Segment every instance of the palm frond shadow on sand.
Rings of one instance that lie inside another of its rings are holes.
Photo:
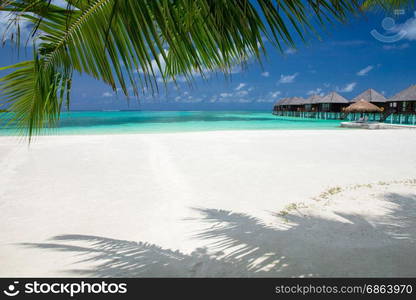
[[[126,241],[96,236],[80,235],[62,235],[54,237],[51,243],[25,243],[21,245],[51,250],[75,253],[80,255],[78,263],[90,267],[68,270],[70,275],[98,277],[168,277],[172,276],[189,277],[258,277],[289,276],[415,276],[416,272],[416,195],[387,194],[385,199],[393,204],[389,214],[381,219],[369,221],[358,215],[336,214],[337,220],[308,216],[288,215],[288,223],[282,223],[287,228],[278,229],[267,226],[258,219],[248,215],[223,210],[200,208],[195,208],[201,215],[200,221],[208,223],[206,229],[196,234],[195,238],[207,240],[208,248],[198,248],[190,254],[186,254],[149,243]]]

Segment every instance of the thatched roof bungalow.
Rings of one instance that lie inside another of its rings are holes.
[[[312,95],[306,99],[305,98],[304,108],[305,106],[305,111],[309,112],[313,112],[318,110],[318,100],[319,102],[322,98],[321,96],[314,94],[316,95]]]
[[[274,106],[273,110],[276,111],[283,111],[287,110],[287,108],[286,103],[291,99],[289,98],[282,98],[278,100],[274,105]]]
[[[274,112],[277,111],[281,110],[282,106],[281,103],[283,99],[280,99],[276,101],[273,106],[273,110]]]
[[[319,95],[315,95],[317,94],[313,95],[312,95],[308,98],[307,99],[308,103],[306,104],[315,104],[319,103],[319,102],[323,97]]]
[[[286,106],[288,111],[301,111],[303,110],[303,106],[306,100],[302,98],[298,97],[289,97],[291,98],[287,98],[284,105]]]
[[[382,109],[374,104],[367,101],[363,99],[361,99],[351,104],[347,107],[346,107],[344,111],[348,113],[379,113],[383,111]]]
[[[389,112],[396,113],[415,113],[416,111],[416,85],[413,85],[395,95],[391,98],[387,100]]]
[[[387,100],[381,93],[379,93],[375,90],[370,88],[358,95],[353,99],[352,98],[352,102],[356,102],[360,100],[364,100],[368,102],[372,103],[379,106],[388,101]]]
[[[275,111],[289,111],[294,109],[297,104],[297,97],[285,97],[287,98],[282,98],[275,103],[274,108]]]
[[[320,99],[317,99],[317,104],[319,105],[318,110],[322,112],[341,112],[343,108],[344,108],[350,104],[350,102],[342,96],[335,92],[331,92],[325,96]]]
[[[306,104],[305,103],[306,99],[299,97],[292,97],[291,99],[291,103],[290,101],[291,105],[293,105],[298,106]]]
[[[291,97],[283,98],[274,104],[273,110],[275,115],[320,118],[336,118],[341,119],[350,118],[349,113],[354,113],[358,112],[365,113],[376,113],[369,115],[375,120],[397,122],[408,124],[416,124],[416,85],[413,85],[398,93],[390,99],[386,99],[384,96],[373,89],[368,89],[360,94],[350,101],[345,98],[336,92],[331,92],[323,97],[315,94],[306,99],[298,97]]]

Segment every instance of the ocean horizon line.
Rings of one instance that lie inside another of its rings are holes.
[[[39,134],[51,132],[55,134],[69,135],[78,134],[96,134],[149,133],[203,131],[234,130],[271,130],[328,129],[335,130],[340,129],[340,121],[334,120],[300,119],[285,117],[278,117],[274,115],[269,111],[73,111],[62,113],[58,126],[50,129],[41,130]],[[14,135],[17,129],[11,126],[7,128],[0,129],[0,135]]]
[[[61,111],[61,113],[78,112],[183,112],[181,111],[190,112],[268,112],[272,113],[272,109],[161,109],[163,110],[157,109],[84,109],[76,109],[74,110],[69,110]]]

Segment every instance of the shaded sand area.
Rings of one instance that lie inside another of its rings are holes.
[[[96,277],[119,276],[303,276],[416,276],[416,132],[411,130],[366,131],[362,130],[316,131],[252,131],[85,136],[54,136],[38,138],[30,147],[12,137],[0,137],[0,276],[91,276]]]

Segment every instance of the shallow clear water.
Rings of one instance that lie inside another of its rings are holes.
[[[151,133],[174,132],[197,131],[230,130],[276,130],[335,129],[339,129],[340,121],[332,120],[322,120],[279,117],[272,115],[271,112],[246,111],[242,112],[230,111],[87,111],[82,112],[70,112],[62,114],[59,128],[51,130],[45,130],[43,134],[109,134],[132,133]],[[16,130],[12,128],[6,129],[0,126],[0,135],[12,135],[16,134]]]

